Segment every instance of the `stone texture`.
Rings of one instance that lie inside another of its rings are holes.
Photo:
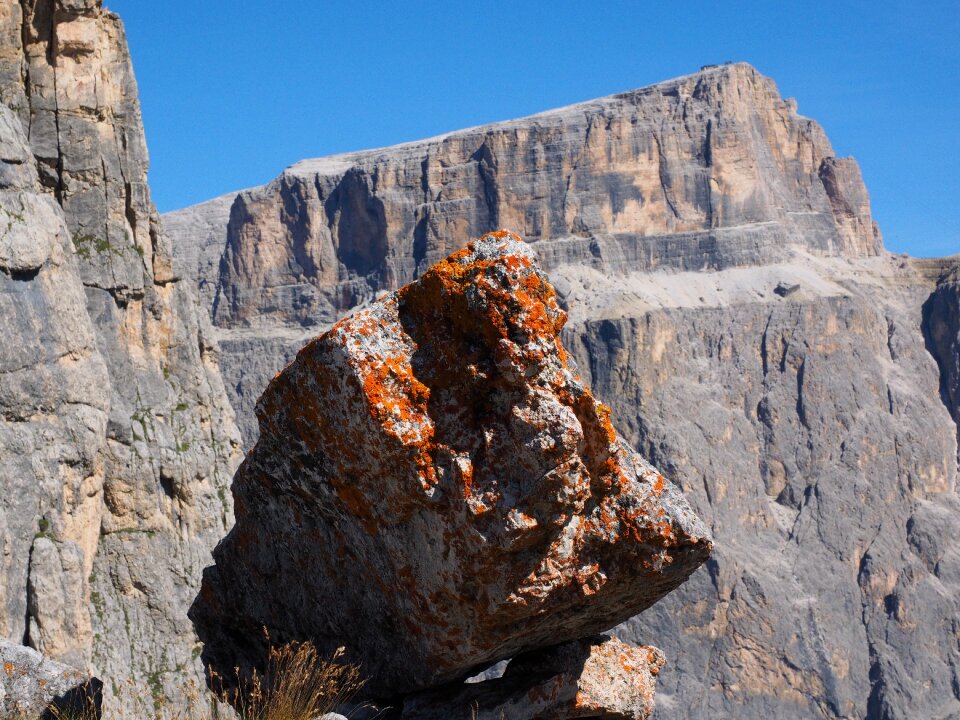
[[[0,712],[4,718],[13,718],[25,720],[49,720],[52,713],[59,711],[66,717],[72,717],[71,712],[89,712],[93,710],[99,719],[102,705],[102,684],[99,679],[90,677],[79,670],[45,658],[33,649],[0,640]]]
[[[731,65],[575,107],[392,148],[299,163],[267,187],[241,192],[218,229],[208,221],[203,234],[207,254],[219,236],[224,260],[205,281],[220,286],[210,307],[223,348],[222,367],[248,446],[257,439],[252,402],[308,335],[405,282],[450,250],[452,238],[481,234],[502,223],[532,240],[570,316],[562,339],[597,396],[612,405],[621,436],[676,480],[719,542],[712,559],[676,592],[616,632],[631,642],[656,642],[672,660],[659,675],[657,718],[715,717],[946,718],[960,714],[960,652],[952,641],[960,624],[957,554],[950,542],[958,533],[956,402],[958,301],[947,261],[918,261],[885,253],[870,216],[868,196],[852,160],[836,159],[821,129],[777,96],[772,83],[745,65]],[[186,226],[190,215],[214,215],[202,205],[177,214]],[[193,240],[174,237],[178,249]]]
[[[955,422],[960,423],[960,257],[954,257],[951,261],[947,261],[934,290],[923,306],[923,328],[928,350],[936,360],[940,368],[940,392],[942,400],[950,412]]]
[[[277,327],[324,327],[353,308],[373,300],[379,292],[395,290],[456,249],[458,241],[506,226],[536,244],[546,269],[577,263],[614,273],[665,268],[709,270],[786,259],[791,248],[856,257],[880,253],[883,247],[855,161],[837,158],[820,125],[797,114],[795,102],[781,99],[773,82],[745,64],[720,66],[661,84],[514,121],[475,128],[416,143],[297,163],[269,185],[236,193],[229,212],[227,197],[168,215],[176,250],[197,280],[224,345],[226,382],[248,447],[254,442],[252,375],[232,376],[228,366],[240,372],[254,336],[237,329],[262,328],[266,353],[277,353],[273,332]],[[255,373],[259,390],[283,364],[278,362],[271,372]],[[215,247],[223,249],[221,262],[212,262]],[[280,354],[292,360],[289,345]]]
[[[618,636],[635,642],[654,637],[674,661],[659,678],[658,716],[666,718],[776,715],[780,717],[950,717],[959,710],[954,683],[957,651],[953,638],[960,614],[950,541],[960,517],[956,493],[955,427],[937,395],[937,370],[918,330],[924,286],[909,286],[910,271],[887,261],[850,267],[846,262],[826,265],[833,288],[803,278],[802,291],[785,299],[770,295],[773,280],[739,290],[726,286],[722,305],[641,307],[613,318],[574,320],[565,342],[600,397],[608,398],[625,438],[675,478],[715,534],[718,549],[703,571],[645,614],[618,628]],[[703,285],[723,282],[723,278],[674,277],[676,284]],[[764,291],[771,300],[753,300],[754,290]]]
[[[0,348],[0,486],[0,636],[120,683],[131,677],[158,695],[177,696],[176,686],[200,674],[195,637],[185,614],[213,545],[228,526],[231,508],[226,486],[240,456],[232,411],[226,400],[206,312],[198,313],[192,285],[180,282],[146,182],[148,161],[135,82],[121,22],[96,0],[0,1],[0,306],[5,341]]]
[[[665,663],[664,655],[657,648],[630,646],[614,638],[600,637],[576,641],[521,656],[511,661],[503,677],[479,683],[423,693],[404,699],[402,720],[442,720],[474,717],[478,720],[572,720],[578,718],[591,718],[601,720],[648,720],[653,712],[656,677]]]
[[[265,626],[273,638],[312,640],[327,652],[341,645],[369,678],[365,693],[382,697],[461,679],[504,657],[604,630],[646,608],[685,580],[710,554],[711,538],[674,487],[616,436],[607,411],[570,369],[558,337],[566,318],[530,247],[505,232],[486,235],[427,271],[418,281],[343,320],[302,350],[294,363],[273,381],[257,405],[262,436],[233,481],[237,525],[217,548],[191,616],[204,643],[203,659],[223,676],[259,661],[256,640]]]
[[[0,173],[6,182],[0,188],[0,222],[8,225],[0,244],[0,309],[6,341],[0,344],[0,511],[0,629],[4,638],[21,642],[33,634],[39,647],[51,655],[82,668],[88,663],[92,641],[88,583],[99,532],[101,491],[104,481],[102,463],[109,409],[103,390],[108,384],[106,362],[97,347],[95,331],[86,310],[86,300],[66,222],[55,200],[42,192],[20,123],[9,109],[0,106],[0,142],[9,172]],[[36,592],[42,588],[56,591],[48,598]]]

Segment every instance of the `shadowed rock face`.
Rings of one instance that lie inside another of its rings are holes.
[[[936,360],[940,368],[940,391],[942,400],[950,412],[955,422],[960,422],[960,258],[954,258],[953,267],[948,269],[940,278],[936,288],[924,305],[923,310],[924,332],[927,343],[927,349]]]
[[[234,479],[237,525],[219,546],[191,615],[204,642],[204,659],[223,675],[258,658],[250,652],[265,625],[273,638],[317,640],[325,649],[344,645],[370,678],[368,693],[381,696],[439,685],[516,653],[599,632],[641,611],[681,583],[708,555],[713,543],[676,488],[619,440],[604,409],[569,367],[558,337],[566,318],[528,245],[505,233],[494,233],[474,242],[426,272],[420,280],[344,320],[300,351],[296,361],[273,381],[257,405],[262,436]]]
[[[402,720],[448,720],[452,718],[475,718],[479,720],[569,720],[590,718],[594,720],[649,720],[654,710],[655,680],[666,660],[657,648],[630,646],[614,638],[596,637],[572,642],[513,659],[502,678],[423,693],[406,698],[403,704]]]

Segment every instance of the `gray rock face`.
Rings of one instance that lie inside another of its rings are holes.
[[[660,717],[719,716],[950,717],[958,708],[953,682],[958,649],[951,641],[960,613],[950,540],[958,521],[954,426],[937,395],[937,368],[926,352],[918,329],[922,289],[893,287],[907,273],[868,262],[849,275],[843,264],[830,270],[834,289],[760,303],[744,296],[718,306],[666,307],[574,324],[566,341],[600,396],[609,398],[624,435],[675,478],[714,531],[718,547],[707,569],[654,608],[619,629],[621,638],[656,640],[676,663],[663,672],[658,699]],[[851,282],[870,274],[884,285]],[[674,278],[678,285],[698,279]]]
[[[177,695],[174,685],[199,672],[192,629],[185,615],[211,548],[228,524],[231,510],[226,486],[239,457],[237,435],[220,377],[206,314],[197,314],[192,285],[180,283],[146,183],[147,157],[134,78],[120,20],[94,0],[7,0],[0,4],[0,303],[5,341],[0,348],[0,557],[0,635],[120,683],[129,677],[149,684],[157,694]]]
[[[47,659],[32,649],[0,640],[0,712],[4,718],[15,718],[19,720],[47,720],[52,717],[73,717],[72,713],[95,713],[96,717],[100,717],[102,702],[102,682],[96,678],[91,678],[77,669]],[[57,711],[62,714],[54,716]]]
[[[942,400],[951,413],[954,421],[960,423],[960,257],[954,257],[952,262],[947,261],[946,268],[939,278],[936,288],[923,306],[923,327],[928,350],[938,363],[940,370],[940,391]]]
[[[252,400],[306,338],[350,310],[407,281],[450,250],[449,241],[505,226],[531,238],[571,316],[563,337],[587,380],[614,411],[621,434],[679,483],[718,541],[714,558],[681,589],[617,631],[628,640],[657,643],[673,661],[660,674],[656,718],[717,717],[947,718],[959,714],[956,633],[960,623],[956,538],[958,529],[956,406],[958,300],[955,282],[917,263],[886,255],[870,215],[868,197],[853,160],[836,159],[822,130],[777,95],[772,83],[747,66],[734,65],[559,111],[387,149],[300,163],[263,188],[238,193],[227,220],[203,225],[204,258],[219,237],[225,252],[215,276],[210,261],[197,262],[197,282],[218,286],[209,307],[224,350],[221,363],[247,444],[256,440]],[[180,211],[177,221],[189,228],[191,215],[215,216],[208,206]],[[196,240],[183,234],[173,242],[187,253]]]

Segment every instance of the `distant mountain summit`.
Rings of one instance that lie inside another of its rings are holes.
[[[612,409],[622,437],[677,481],[716,539],[715,555],[682,588],[617,630],[624,639],[662,646],[670,660],[659,676],[657,717],[826,718],[946,718],[960,714],[956,630],[960,625],[960,499],[956,492],[960,292],[951,271],[958,259],[920,262],[885,252],[855,160],[837,158],[823,130],[748,64],[726,64],[653,86],[516,120],[460,131],[428,140],[298,163],[268,184],[164,216],[179,275],[193,284],[220,343],[219,364],[247,446],[256,442],[255,403],[266,384],[306,342],[345,314],[410,281],[467,239],[504,226],[531,241],[571,317],[562,337],[585,380]]]

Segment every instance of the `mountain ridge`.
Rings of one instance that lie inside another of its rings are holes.
[[[389,148],[294,164],[266,185],[164,217],[181,264],[194,279],[219,341],[221,370],[247,446],[257,439],[252,406],[268,380],[329,323],[408,281],[450,248],[444,239],[475,236],[503,225],[531,241],[571,317],[562,336],[586,381],[612,409],[625,440],[673,477],[717,538],[715,556],[680,589],[616,631],[625,641],[660,643],[670,660],[660,676],[656,717],[853,718],[953,717],[960,709],[957,650],[946,641],[960,624],[960,556],[946,540],[960,532],[955,377],[958,297],[949,259],[915,259],[886,252],[855,160],[837,159],[823,129],[777,95],[774,83],[746,65],[724,66],[598,101]]]

